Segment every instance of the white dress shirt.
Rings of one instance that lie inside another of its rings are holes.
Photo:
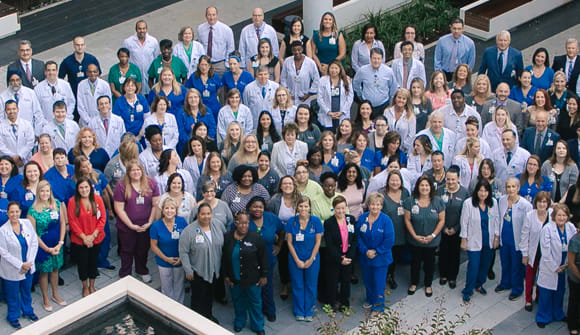
[[[74,115],[73,115],[76,103],[76,99],[68,82],[58,77],[56,83],[53,85],[48,82],[48,80],[44,80],[35,86],[34,90],[41,106],[43,113],[43,115],[47,122],[54,118],[53,110],[53,106],[56,101],[64,101],[67,109],[67,118],[72,120]],[[55,93],[52,92],[52,87],[54,87]]]
[[[253,116],[253,124],[257,126],[259,114],[263,111],[267,111],[271,112],[276,92],[280,84],[270,80],[267,81],[266,85],[262,86],[256,79],[245,87],[243,97],[244,104],[249,108]],[[265,96],[262,96],[262,87],[265,91]]]
[[[244,68],[251,58],[252,57],[258,54],[258,43],[260,39],[266,38],[270,40],[272,48],[272,52],[274,56],[278,57],[279,53],[279,46],[277,34],[274,28],[267,23],[263,22],[260,28],[260,37],[258,38],[254,24],[252,23],[243,28],[240,34],[239,45],[239,51],[242,59],[241,66]]]
[[[325,76],[320,78],[317,95],[317,99],[320,109],[318,115],[319,122],[324,127],[333,127],[332,120],[327,114],[331,112],[332,102],[332,97],[338,94],[340,99],[340,111],[342,115],[339,120],[340,123],[344,119],[350,119],[350,112],[354,96],[354,92],[352,82],[348,78],[349,90],[347,93],[341,79],[339,82],[339,86],[333,90],[330,78],[329,76]]]
[[[318,91],[318,88],[320,76],[315,62],[311,58],[304,56],[303,62],[299,71],[297,71],[295,66],[294,57],[290,56],[285,59],[280,77],[282,86],[287,87],[293,97],[295,104],[308,103],[314,98],[312,97],[303,102],[299,99],[307,94],[315,95]]]
[[[138,66],[141,71],[142,79],[142,89],[141,94],[146,95],[150,89],[148,85],[148,76],[147,72],[151,63],[160,53],[159,44],[156,38],[148,34],[147,33],[143,45],[139,40],[136,34],[124,39],[122,46],[126,48],[130,51],[130,62]]]
[[[24,86],[21,86],[18,92],[18,99],[15,98],[15,93],[9,88],[4,91],[0,95],[0,118],[6,119],[5,106],[6,101],[11,100],[18,101],[18,111],[19,109],[18,117],[23,119],[31,123],[34,129],[33,133],[38,137],[46,121],[43,115],[42,109],[34,90]]]
[[[53,148],[63,148],[67,153],[74,147],[78,133],[79,133],[80,129],[77,123],[73,120],[65,119],[64,126],[65,131],[63,136],[60,131],[58,125],[54,119],[47,122],[42,132],[48,134],[52,140]]]
[[[0,121],[0,153],[4,155],[13,156],[19,156],[25,163],[31,157],[33,148],[35,143],[35,135],[31,123],[24,119],[18,118],[15,123],[16,125],[16,134],[14,133],[10,121],[6,119]]]
[[[212,49],[211,62],[214,63],[222,61],[226,61],[225,64],[227,68],[229,66],[227,61],[228,55],[236,49],[235,46],[233,30],[227,25],[219,21],[217,21],[212,27],[206,22],[199,25],[197,31],[197,35],[198,41],[203,45],[205,52],[203,53],[207,55],[208,41],[210,26],[213,30],[212,37]]]
[[[155,113],[151,113],[144,121],[143,128],[142,126],[143,131],[150,125],[157,125],[162,128],[163,141],[163,145],[169,147],[167,148],[175,149],[178,142],[179,136],[179,131],[176,119],[174,115],[166,111],[164,117],[164,122],[161,124],[159,124],[157,116]]]
[[[105,129],[104,124],[104,119],[99,115],[95,117],[89,122],[88,127],[95,131],[99,145],[104,148],[111,158],[115,152],[119,147],[122,136],[126,131],[123,119],[116,115],[110,113],[108,120],[108,133]]]
[[[91,119],[99,115],[99,112],[97,106],[97,99],[102,96],[107,96],[111,99],[112,95],[109,83],[98,77],[94,84],[95,85],[94,94],[92,94],[88,78],[81,81],[78,86],[77,93],[77,109],[80,117],[79,121],[81,125],[88,125]]]

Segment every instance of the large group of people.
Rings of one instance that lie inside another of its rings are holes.
[[[180,29],[177,42],[150,36],[146,21],[137,21],[134,35],[127,38],[117,52],[119,63],[112,66],[105,81],[97,58],[87,52],[83,37],[73,38],[74,53],[59,63],[34,60],[30,41],[20,41],[17,61],[8,67],[8,87],[0,96],[0,274],[8,307],[7,320],[14,328],[20,328],[19,316],[38,320],[31,305],[30,289],[38,282],[45,311],[68,304],[58,294],[59,271],[70,256],[78,271],[83,297],[94,293],[99,268],[115,270],[108,260],[112,227],[117,229],[120,260],[119,278],[135,274],[146,283],[153,281],[147,261],[151,249],[158,267],[162,293],[182,304],[189,284],[192,310],[218,323],[212,312],[213,301],[227,303],[226,287],[233,303],[235,332],[246,328],[263,335],[265,320],[276,321],[275,293],[285,300],[291,295],[296,321],[312,322],[317,301],[348,313],[351,288],[361,266],[366,295],[363,307],[377,314],[385,309],[385,287],[396,290],[401,282],[400,264],[410,261],[409,295],[415,294],[422,282],[426,298],[434,295],[437,271],[440,285],[456,289],[462,249],[467,253],[467,279],[461,294],[464,303],[486,294],[485,281],[494,279],[497,248],[502,269],[494,292],[508,291],[510,301],[525,296],[524,309],[532,312],[535,285],[538,327],[567,318],[571,335],[580,331],[580,235],[580,180],[578,176],[580,140],[578,40],[567,39],[565,55],[555,57],[551,69],[548,50],[539,47],[525,69],[521,52],[510,46],[510,32],[499,32],[495,45],[486,49],[474,80],[476,49],[459,18],[450,23],[450,33],[440,38],[435,48],[434,73],[425,73],[425,52],[416,27],[406,26],[389,67],[377,27],[368,23],[352,47],[349,71],[345,71],[347,44],[332,12],[323,13],[318,30],[306,33],[301,18],[294,18],[282,41],[265,19],[262,8],[252,10],[252,22],[242,30],[237,51],[232,28],[219,21],[217,7],[206,8],[206,23]],[[567,276],[570,295],[567,314],[563,310]],[[274,293],[274,271],[277,266],[281,291]]]

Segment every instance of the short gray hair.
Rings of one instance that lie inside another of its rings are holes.
[[[32,49],[31,41],[29,40],[20,40],[19,45],[19,46],[23,45],[27,45],[31,47]]]
[[[566,46],[568,46],[570,44],[576,44],[578,47],[578,40],[575,38],[568,38],[566,41]]]
[[[509,31],[505,30],[501,31],[496,35],[496,39],[502,36],[508,37],[507,38],[510,42],[511,40],[511,35]]]

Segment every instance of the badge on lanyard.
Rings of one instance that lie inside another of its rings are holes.
[[[132,112],[130,115],[130,122],[134,122],[134,118],[135,120],[134,115]]]
[[[54,210],[50,212],[50,216],[51,220],[57,220],[59,216],[57,211],[55,210]]]
[[[237,196],[231,201],[234,203],[240,203],[241,201],[240,197],[238,196]]]
[[[340,94],[340,88],[338,87],[334,88],[332,88],[331,91],[331,95],[332,97],[339,96]]]
[[[144,197],[140,195],[136,198],[136,204],[139,205],[143,205],[144,203]]]
[[[1,191],[0,194],[0,198],[5,199],[7,198],[7,193],[5,191]]]
[[[25,201],[33,201],[34,199],[34,194],[30,191],[25,194]]]
[[[173,230],[171,234],[171,238],[175,240],[179,239],[180,235],[180,232],[176,230]]]
[[[304,240],[304,234],[300,232],[296,234],[296,241],[299,242],[303,242]]]
[[[414,205],[412,208],[412,214],[416,214],[415,215],[419,214],[419,207],[418,205]]]
[[[205,89],[203,92],[203,97],[207,98],[210,97],[210,93],[209,90]]]
[[[336,38],[332,37],[330,38],[329,39],[329,45],[336,45]]]
[[[441,197],[441,198],[446,204],[449,200],[449,195],[447,194],[443,194]]]
[[[331,165],[335,167],[338,167],[339,163],[339,161],[337,157],[335,155],[331,160]]]
[[[113,177],[116,178],[121,178],[123,175],[123,171],[119,168],[115,170],[114,173]]]
[[[126,77],[124,76],[120,76],[119,78],[119,82],[121,85],[125,83],[126,79]]]
[[[568,250],[568,244],[567,246],[566,236],[562,236],[561,238],[562,246],[562,250],[563,252],[567,252]]]
[[[397,215],[400,216],[404,215],[404,208],[400,206],[397,209]]]
[[[196,234],[195,243],[199,244],[204,242],[204,239],[202,235],[198,234],[197,236]],[[173,237],[173,232],[172,235]]]
[[[347,231],[350,233],[354,233],[354,225],[350,224],[348,224],[347,227]]]
[[[362,233],[366,233],[367,229],[367,225],[366,223],[362,225],[361,224],[360,230]]]

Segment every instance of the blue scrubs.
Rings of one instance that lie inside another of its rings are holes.
[[[482,240],[482,249],[479,251],[467,251],[468,257],[468,261],[466,281],[466,286],[462,291],[463,297],[471,297],[474,289],[482,287],[486,281],[488,272],[493,258],[493,249],[490,249],[489,232],[489,222],[488,207],[484,210],[479,208],[481,226]]]
[[[563,310],[563,302],[566,289],[566,271],[562,271],[558,276],[557,290],[551,290],[538,286],[539,292],[539,298],[538,309],[536,317],[536,322],[539,322],[547,324],[553,321],[562,321],[566,315]],[[562,255],[562,260],[560,266],[566,262],[567,257],[568,243],[566,231],[562,232],[557,228],[558,233],[563,246]]]
[[[525,267],[522,263],[522,253],[516,249],[514,237],[513,223],[512,208],[509,208],[503,218],[503,224],[501,234],[501,238],[502,244],[500,248],[500,254],[502,273],[501,279],[499,286],[505,289],[511,289],[511,295],[521,295],[523,292],[523,284],[525,272]]]
[[[388,160],[386,159],[382,159],[384,158],[383,154],[381,150],[380,150],[375,153],[375,166],[379,166],[381,169],[381,171],[386,169],[387,167]],[[407,164],[407,155],[401,150],[399,150],[399,160],[401,167],[405,167]]]
[[[368,148],[366,148],[363,152],[362,156],[360,160],[361,162],[360,166],[362,167],[366,167],[369,171],[374,171],[374,169],[376,165],[375,158],[376,154],[372,149]],[[350,150],[355,150],[355,148],[351,146]]]
[[[526,96],[523,95],[523,92],[521,88],[517,86],[513,86],[510,93],[509,98],[516,101],[520,103],[526,103],[527,106],[532,106],[535,94],[538,89],[537,87],[533,86],[532,85]]]
[[[102,148],[98,148],[93,150],[88,158],[93,168],[101,171],[105,171],[106,166],[110,159],[110,157],[106,151]],[[70,164],[73,165],[76,157],[74,156],[73,151],[75,149],[71,149],[68,154],[68,159]],[[83,155],[83,153],[80,154]]]
[[[293,310],[295,315],[305,317],[313,316],[317,295],[317,284],[320,265],[320,257],[318,253],[316,259],[309,268],[305,269],[298,268],[290,252],[288,255],[290,276],[292,282],[293,304]],[[311,257],[316,241],[316,234],[323,234],[324,228],[319,218],[315,216],[311,216],[305,230],[301,230],[298,216],[294,216],[288,220],[285,228],[285,232],[292,235],[292,244],[295,250],[297,257],[302,261],[306,261]]]
[[[161,90],[158,95],[155,91],[156,90],[152,90],[148,93],[147,100],[150,106],[157,95],[166,96],[170,103],[169,107],[168,112],[175,116],[183,106],[183,105],[187,91],[186,86],[185,88],[182,84],[181,89],[181,95],[176,95],[172,89],[171,94],[167,95]]]
[[[532,203],[537,193],[544,191],[551,192],[552,188],[552,182],[546,177],[542,176],[542,184],[540,185],[534,182],[531,186],[527,180],[520,188],[519,194],[531,203]],[[517,174],[516,178],[520,179],[521,174]]]
[[[76,59],[74,54],[67,56],[61,63],[59,67],[59,72],[58,77],[62,79],[66,77],[76,98],[77,92],[78,84],[83,80],[87,78],[86,71],[89,64],[94,64],[98,67],[99,73],[102,73],[98,60],[92,55],[84,52],[83,60],[79,63]]]
[[[225,86],[226,92],[229,92],[231,89],[236,88],[240,91],[241,98],[243,104],[243,94],[246,86],[254,80],[251,74],[247,71],[243,70],[237,82],[233,80],[233,75],[231,71],[228,71],[223,74],[222,81],[222,86]]]
[[[74,165],[66,165],[68,176],[65,178],[57,171],[56,167],[52,167],[45,173],[44,178],[50,183],[54,197],[62,203],[68,204],[68,200],[74,196],[75,190],[75,183],[72,177],[74,174]]]
[[[372,311],[383,311],[385,306],[384,295],[387,274],[389,265],[393,262],[393,259],[391,250],[395,240],[394,226],[391,219],[383,213],[370,225],[368,220],[369,212],[365,212],[359,217],[357,225],[358,235],[358,245],[360,260],[366,292],[366,302],[370,304]],[[368,258],[366,254],[368,250],[376,250],[376,256],[372,259]]]
[[[23,316],[35,315],[31,305],[32,301],[31,294],[32,279],[33,277],[29,270],[25,275],[25,279],[18,281],[3,280],[4,295],[8,308],[6,319],[10,322],[18,320],[21,314],[20,311],[22,311]],[[22,262],[26,262],[28,249],[27,241],[23,235],[15,233],[21,248],[21,258]]]
[[[201,77],[197,78],[196,77],[195,73],[190,76],[185,85],[188,88],[194,88],[198,90],[202,96],[202,101],[204,105],[210,108],[213,112],[214,117],[217,121],[219,110],[222,108],[218,100],[218,90],[222,87],[222,82],[216,73],[212,78],[207,78],[206,84],[203,83]]]
[[[327,163],[325,162],[322,164],[331,168],[334,174],[337,175],[341,172],[345,164],[344,157],[343,153],[336,152],[334,155]]]
[[[114,105],[112,112],[116,115],[120,116],[123,120],[127,132],[131,132],[136,136],[138,136],[143,126],[146,113],[149,113],[149,104],[147,100],[143,95],[137,94],[137,102],[133,105],[129,104],[124,95],[116,99]]]
[[[273,293],[273,270],[277,260],[277,257],[273,255],[273,248],[277,233],[285,229],[277,216],[269,212],[263,212],[263,224],[261,229],[258,229],[253,220],[250,221],[249,230],[258,232],[262,237],[265,243],[268,256],[268,265],[267,284],[262,289],[261,296],[262,294],[262,310],[265,315],[272,316],[276,316],[276,311]]]
[[[32,205],[36,197],[32,191],[26,189],[20,184],[11,191],[8,195],[8,199],[11,201],[15,201],[20,204],[21,212],[21,218],[26,218],[28,210]]]
[[[216,140],[216,129],[217,127],[212,110],[208,107],[205,115],[201,115],[199,111],[197,119],[192,116],[186,114],[182,108],[176,116],[176,120],[179,128],[179,141],[177,146],[179,154],[183,152],[183,148],[187,141],[190,139],[193,127],[196,123],[201,121],[207,126],[208,132],[208,137]]]

